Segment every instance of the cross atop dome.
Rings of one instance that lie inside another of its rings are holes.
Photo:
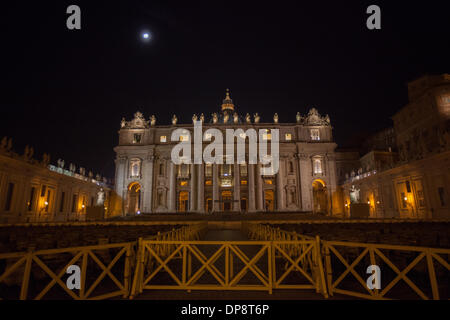
[[[223,99],[222,110],[223,111],[227,110],[234,111],[234,105],[232,99],[230,97],[230,90],[228,89],[226,89],[226,96],[224,100]]]

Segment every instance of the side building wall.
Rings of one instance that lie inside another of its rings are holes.
[[[344,212],[346,217],[350,217],[351,192],[357,192],[360,202],[370,204],[370,218],[402,218],[425,219],[450,219],[450,150],[430,157],[412,162],[381,172],[368,172],[351,178],[342,185],[344,200]]]
[[[101,182],[67,170],[49,165],[46,161],[42,162],[20,156],[10,151],[0,150],[0,223],[79,221],[85,221],[91,207],[104,206],[104,218],[109,217],[117,213],[114,207],[117,200],[112,191]]]

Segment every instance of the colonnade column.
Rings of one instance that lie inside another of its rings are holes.
[[[248,179],[249,177],[248,186],[248,193],[249,193],[248,197],[248,201],[249,205],[248,208],[249,212],[254,212],[256,211],[255,204],[255,176],[254,178],[255,172],[255,165],[253,164],[249,164],[248,167]]]
[[[256,168],[256,207],[257,211],[264,211],[265,209],[263,205],[263,189],[261,171],[261,164],[259,163]]]
[[[284,188],[285,186],[283,182],[283,176],[285,164],[284,159],[280,158],[279,169],[278,173],[277,174],[276,184],[277,198],[277,211],[281,212],[285,209],[284,198]]]
[[[125,185],[126,164],[127,160],[125,156],[118,156],[115,161],[116,169],[116,177],[115,190],[117,194],[121,197],[122,216],[125,216],[126,203],[125,202],[127,201],[126,196],[126,191],[127,189]]]
[[[220,211],[219,194],[219,185],[218,172],[218,168],[217,164],[213,164],[213,210],[211,211],[216,212]]]
[[[197,165],[197,179],[198,187],[197,204],[197,208],[198,212],[203,213],[205,212],[205,208],[204,189],[205,182],[204,179],[204,166],[204,164]]]
[[[170,160],[169,161],[170,165],[169,176],[169,189],[168,206],[168,210],[171,212],[175,213],[176,211],[176,167],[174,163]]]
[[[191,212],[195,212],[196,210],[196,206],[197,198],[196,200],[197,194],[197,187],[196,182],[197,178],[196,177],[196,173],[195,169],[196,165],[194,164],[190,164],[190,195],[189,204],[190,206],[189,211]]]
[[[144,184],[144,188],[143,206],[141,210],[143,210],[143,212],[150,213],[152,212],[152,205],[153,183],[153,174],[154,162],[154,158],[151,154],[150,156],[148,156],[144,164],[143,169],[143,177],[145,177]]]
[[[313,211],[312,186],[312,166],[310,157],[306,154],[298,154],[299,162],[300,173],[301,195],[301,201],[302,201],[301,205],[303,211]]]
[[[236,163],[234,165],[233,163],[234,169],[234,193],[233,191],[234,199],[233,197],[234,201],[233,209],[235,212],[239,212],[241,211],[240,194],[240,169],[239,171],[240,165]]]

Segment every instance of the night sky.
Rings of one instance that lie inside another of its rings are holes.
[[[263,122],[271,122],[274,113],[278,112],[281,122],[295,122],[296,112],[307,113],[310,107],[316,107],[322,115],[329,114],[337,143],[342,147],[354,146],[364,136],[391,125],[390,117],[407,103],[407,82],[424,75],[450,72],[450,1],[239,1],[235,2],[201,1],[59,1],[15,1],[11,4],[1,3],[1,60],[2,88],[0,96],[1,116],[0,136],[13,137],[15,150],[22,153],[26,143],[34,147],[38,158],[44,151],[51,154],[53,164],[60,158],[111,178],[114,174],[114,147],[117,143],[121,117],[131,118],[138,109],[148,118],[155,113],[158,124],[169,124],[174,112],[182,123],[190,123],[193,113],[209,115],[219,110],[226,88],[230,88],[238,112],[242,114],[259,112]],[[380,5],[382,12],[382,30],[371,31],[366,28],[366,8],[372,4]],[[81,30],[71,31],[66,28],[66,7],[74,3],[81,7]],[[143,43],[139,35],[145,28],[153,34],[152,42]]]

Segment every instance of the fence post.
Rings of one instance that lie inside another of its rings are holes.
[[[125,291],[123,295],[123,298],[130,296],[131,292],[130,294],[131,285],[130,287],[131,269],[130,271],[131,265],[131,248],[132,244],[129,244],[127,247],[125,262],[124,277],[124,285]]]
[[[31,250],[27,252],[25,268],[23,276],[21,289],[20,296],[20,300],[26,300],[27,298],[28,288],[32,262],[33,253]]]
[[[371,265],[376,265],[376,263],[374,251],[373,245],[372,244],[369,248],[369,252],[370,260]],[[374,296],[378,298],[379,294],[379,290],[375,288],[374,292]]]
[[[331,264],[330,251],[327,243],[325,240],[324,244],[325,250],[325,261],[326,265],[327,279],[328,291],[331,297],[332,296],[333,296],[332,277],[332,268]]]
[[[272,251],[273,249],[273,242],[271,242],[267,244],[268,256],[268,280],[269,290],[269,294],[272,294],[273,292],[273,268],[274,264],[273,262],[274,256]]]
[[[137,295],[138,291],[140,293],[142,292],[142,288],[141,288],[143,280],[142,277],[143,277],[144,261],[144,250],[142,242],[142,238],[139,238],[138,241],[136,260],[137,261],[134,276],[131,292],[130,299]]]
[[[316,239],[316,250],[317,254],[316,255],[318,266],[318,278],[320,286],[320,290],[325,298],[328,298],[328,296],[325,279],[324,271],[321,254],[321,245],[320,238],[317,234]]]
[[[86,281],[87,262],[88,258],[88,252],[84,250],[83,251],[82,261],[81,276],[81,284],[80,295],[80,299],[85,299]]]
[[[433,261],[432,254],[430,249],[427,249],[426,251],[427,263],[428,267],[429,275],[432,291],[433,296],[433,300],[439,300],[439,292],[437,284],[435,271]]]
[[[182,282],[185,287],[186,284],[186,272],[187,254],[187,250],[186,246],[184,246],[182,252]]]

